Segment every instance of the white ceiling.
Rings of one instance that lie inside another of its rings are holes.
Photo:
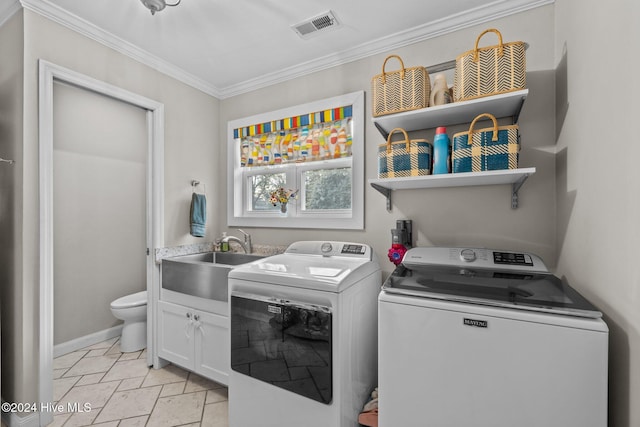
[[[82,33],[212,95],[224,98],[402,46],[472,25],[549,3],[554,0],[225,0],[183,0],[177,7],[168,7],[152,16],[139,0],[0,0],[21,5]],[[338,28],[302,40],[290,26],[331,10],[342,25]]]

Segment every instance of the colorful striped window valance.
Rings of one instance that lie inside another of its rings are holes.
[[[239,140],[240,160],[240,166],[244,167],[277,165],[294,162],[318,161],[351,156],[352,134],[352,105],[332,109],[234,129],[234,139]]]
[[[344,106],[327,110],[282,119],[248,126],[236,129],[234,129],[234,139],[250,136],[260,135],[266,133],[292,129],[304,126],[309,126],[320,123],[326,123],[348,118],[352,117],[352,106]]]

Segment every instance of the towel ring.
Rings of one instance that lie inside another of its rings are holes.
[[[194,192],[195,193],[197,189],[197,186],[201,185],[202,186],[203,194],[207,195],[206,194],[206,185],[197,180],[192,180],[191,183],[192,188],[192,192]]]

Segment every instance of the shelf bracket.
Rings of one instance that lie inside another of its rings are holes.
[[[518,192],[521,187],[528,177],[530,175],[524,175],[517,180],[517,181],[512,184],[511,203],[511,208],[513,209],[517,209],[518,207]]]
[[[374,122],[374,124],[385,140],[387,140],[389,135],[389,131],[388,133],[378,122]]]
[[[520,101],[520,103],[513,116],[512,117],[512,124],[516,124],[518,122],[520,113],[521,113],[522,108],[525,101],[526,97],[522,97]]]
[[[386,197],[386,208],[388,212],[391,212],[392,208],[391,207],[391,196],[392,190],[381,186],[377,184],[371,182],[371,186],[376,190]]]

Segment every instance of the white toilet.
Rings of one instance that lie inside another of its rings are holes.
[[[123,320],[124,322],[120,340],[120,348],[122,352],[131,352],[140,350],[145,348],[147,343],[147,290],[121,297],[113,301],[110,306],[112,314],[117,318]]]

